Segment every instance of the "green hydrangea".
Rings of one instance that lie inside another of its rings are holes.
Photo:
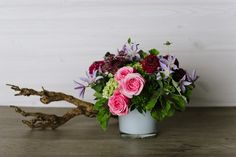
[[[114,90],[118,88],[118,83],[114,78],[110,78],[108,82],[107,82],[105,87],[104,87],[102,95],[103,97],[108,99],[112,94],[113,94]]]
[[[114,77],[112,73],[109,73],[108,76],[109,78],[113,78]]]

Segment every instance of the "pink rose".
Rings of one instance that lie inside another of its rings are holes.
[[[144,86],[145,82],[144,78],[138,73],[131,73],[127,74],[125,78],[119,83],[119,86],[121,93],[125,95],[126,97],[131,98],[134,96],[132,95],[136,95],[136,96],[140,94]]]
[[[116,90],[113,95],[109,98],[108,104],[110,111],[113,115],[119,115],[117,116],[127,115],[128,113],[128,107],[129,99],[118,91],[119,90]]]
[[[118,81],[119,81],[125,78],[126,75],[130,73],[133,73],[134,69],[131,67],[130,67],[126,66],[128,67],[123,67],[118,70],[115,75],[115,79]]]

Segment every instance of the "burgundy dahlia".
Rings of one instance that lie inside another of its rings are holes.
[[[148,73],[153,73],[158,70],[156,69],[161,66],[160,65],[159,58],[155,55],[150,55],[146,57],[145,57],[143,61],[141,62],[142,66],[142,69]]]
[[[114,74],[118,71],[118,69],[124,66],[129,63],[131,62],[124,57],[126,56],[119,55],[115,56],[115,55],[108,52],[108,54],[107,52],[104,58],[105,63],[104,64],[102,67],[102,72],[106,73],[104,72],[106,72]]]

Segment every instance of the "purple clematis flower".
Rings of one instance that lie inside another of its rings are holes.
[[[78,90],[79,90],[79,97],[80,97],[84,98],[85,90],[87,86],[83,85],[83,84],[76,81],[74,81],[76,85],[77,83],[77,86],[73,89]]]
[[[127,55],[128,59],[132,61],[139,61],[140,59],[140,55],[139,53],[140,49],[138,47],[139,44],[131,43],[126,43],[121,50],[118,50],[119,53],[124,53],[122,54]]]
[[[188,73],[187,71],[187,80],[190,82],[194,83],[194,82],[200,77],[196,75],[196,70],[193,70],[192,73]]]
[[[184,75],[182,79],[180,81],[180,88],[183,93],[186,91],[186,87],[184,86],[187,86],[193,83],[186,80],[186,75]]]
[[[79,79],[88,84],[88,86],[94,83],[97,83],[95,82],[102,78],[104,77],[100,76],[97,76],[97,74],[98,70],[95,70],[95,72],[94,70],[92,74],[89,74],[89,72],[86,72],[86,77],[82,77]]]
[[[170,67],[171,69],[176,70],[178,69],[178,67],[175,63],[176,61],[176,57],[174,56],[169,55],[168,54],[167,59],[163,57],[160,58],[160,63],[166,64],[165,65]]]
[[[97,76],[97,72],[98,72],[97,70],[95,71],[91,74],[88,73],[90,72],[86,72],[86,77],[82,77],[79,79],[86,83],[86,85],[83,84],[76,81],[73,81],[78,85],[73,89],[79,90],[79,94],[80,92],[79,96],[83,98],[85,93],[85,89],[91,85],[97,82],[98,80],[104,78],[101,76]]]
[[[169,77],[170,75],[171,74],[175,71],[171,70],[171,67],[161,62],[160,63],[160,69],[161,71],[160,72],[164,74],[165,78],[165,79]]]

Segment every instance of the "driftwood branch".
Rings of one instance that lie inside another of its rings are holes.
[[[70,95],[65,94],[60,92],[49,91],[42,88],[42,91],[37,91],[33,89],[27,88],[20,88],[19,86],[7,84],[9,86],[15,91],[18,92],[15,96],[38,96],[40,97],[40,101],[44,104],[48,104],[52,102],[59,101],[65,101],[74,105],[77,107],[68,112],[66,112],[63,116],[59,116],[52,114],[48,114],[37,112],[27,112],[16,106],[10,106],[15,109],[15,111],[25,117],[29,116],[34,118],[30,120],[23,120],[22,122],[32,129],[35,128],[44,129],[48,128],[55,129],[60,126],[64,124],[71,119],[76,116],[80,115],[84,115],[91,118],[96,116],[97,112],[93,109],[93,105],[92,103],[81,100]]]

